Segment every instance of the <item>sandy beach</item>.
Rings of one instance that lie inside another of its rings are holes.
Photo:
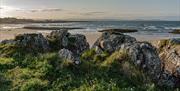
[[[16,35],[20,34],[29,33],[41,33],[45,36],[52,31],[47,30],[42,30],[44,31],[40,30],[25,29],[12,29],[10,30],[0,30],[0,41],[8,39],[13,39]],[[91,46],[101,34],[102,33],[94,32],[87,32],[83,33],[81,32],[78,34],[84,34],[86,36],[87,40],[90,44]],[[74,31],[73,33],[75,34]]]
[[[0,30],[0,41],[7,39],[13,39],[16,35],[20,34],[29,33],[41,33],[45,36],[52,31],[48,30],[38,30],[26,29],[18,28],[20,29],[15,29],[7,30],[9,29],[4,30]],[[151,41],[165,39],[174,38],[178,38],[176,37],[180,38],[180,36],[178,35],[171,34],[162,36],[163,35],[143,35],[131,34],[127,34],[129,35],[136,38],[139,41]],[[86,36],[87,40],[92,47],[93,44],[101,34],[100,32],[73,32],[73,30],[70,30],[72,31],[68,31],[75,34],[77,33],[82,34]]]

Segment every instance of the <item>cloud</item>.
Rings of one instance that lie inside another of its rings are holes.
[[[86,13],[81,13],[81,15],[98,15],[105,14],[105,12],[84,12]]]
[[[62,11],[64,10],[59,8],[55,8],[53,9],[43,9],[40,11],[49,11],[47,12],[52,11]]]
[[[26,9],[19,9],[15,11],[17,11],[30,12],[54,12],[63,11],[63,9],[57,8],[48,8],[44,9],[30,9],[24,10]]]
[[[19,8],[7,6],[1,6],[0,9],[3,10],[8,11],[12,11],[17,9]]]
[[[85,16],[89,16],[102,15],[107,13],[105,12],[93,11],[92,11],[90,12],[69,12],[66,14],[76,15]]]

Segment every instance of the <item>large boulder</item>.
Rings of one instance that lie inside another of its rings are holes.
[[[73,52],[74,55],[81,55],[82,53],[83,52],[88,49],[89,49],[89,43],[87,41],[85,36],[80,34],[74,34],[74,35],[67,32],[67,30],[61,30],[57,31],[52,31],[48,36],[47,34],[47,38],[49,41],[52,49],[59,50],[65,48]]]
[[[72,63],[79,64],[80,62],[80,61],[79,57],[74,55],[70,50],[64,48],[60,50],[58,54],[59,54],[59,57],[64,59],[64,61],[68,61]]]
[[[137,42],[135,43],[128,43],[122,44],[120,48],[121,50],[125,50],[131,58],[130,62],[131,62],[137,67],[144,71],[152,80],[153,81],[158,81],[161,74],[161,62],[157,52],[156,53],[156,49],[150,44],[145,42]]]
[[[160,77],[161,69],[161,62],[159,58],[155,48],[150,44],[145,42],[137,42],[136,39],[130,36],[119,33],[108,32],[104,32],[101,37],[97,40],[93,46],[98,52],[97,52],[98,54],[100,50],[110,52],[108,53],[112,53],[119,50],[125,50],[129,54],[131,58],[131,62],[138,67],[142,69],[155,81]]]
[[[179,34],[180,34],[180,29],[175,29],[172,31],[168,33]]]
[[[20,34],[15,37],[14,41],[15,41],[17,46],[25,49],[25,51],[30,51],[31,53],[31,51],[35,52],[33,51],[42,52],[46,52],[50,50],[49,43],[45,37],[41,34],[37,34],[33,33],[34,34]]]
[[[81,55],[84,51],[89,49],[89,43],[87,41],[85,36],[80,34],[71,34],[66,30],[61,30],[57,31],[52,31],[48,36],[47,34],[47,38],[49,41],[52,49],[56,50],[60,50],[59,52],[59,56],[65,59],[70,60],[76,64],[79,64],[80,62],[80,57]]]
[[[70,35],[68,38],[68,45],[65,47],[70,50],[76,55],[80,56],[84,51],[89,49],[89,43],[87,41],[85,36],[80,34],[76,34],[74,35]]]
[[[74,59],[73,53],[67,49],[64,49],[64,48],[60,50],[59,53],[59,57],[66,59],[70,61],[73,61]]]
[[[160,59],[161,59],[163,67],[164,72],[163,73],[162,77],[160,79],[162,80],[158,83],[165,85],[169,85],[173,87],[174,86],[180,87],[180,39],[178,38],[176,39],[162,40],[158,41],[155,43],[152,44],[158,49]]]
[[[16,43],[17,42],[12,39],[8,40],[2,40],[0,43],[0,44],[4,45],[5,44],[11,45],[15,45]]]
[[[101,37],[97,40],[93,46],[94,49],[95,47],[96,53],[101,53],[104,51],[109,52],[110,54],[116,51],[121,50],[125,50],[131,58],[130,62],[140,69],[141,70],[150,77],[150,79],[156,83],[160,86],[175,87],[180,87],[179,82],[180,82],[179,78],[180,68],[180,61],[179,57],[180,57],[179,53],[180,46],[176,43],[179,43],[179,39],[174,39],[169,41],[170,43],[163,43],[163,46],[156,47],[160,50],[159,51],[153,46],[149,43],[145,42],[140,42],[136,41],[136,39],[127,35],[124,35],[120,33],[106,32],[104,32]],[[171,45],[170,44],[173,44],[173,46]],[[165,47],[164,44],[166,45]]]
[[[118,50],[121,45],[122,44],[127,43],[131,43],[136,42],[136,39],[130,36],[121,34],[121,33],[106,32],[103,32],[101,37],[97,39],[97,40],[92,47],[93,48],[94,48],[100,52],[101,51],[106,51],[111,53],[117,50]]]
[[[48,42],[49,40],[50,45],[53,50],[59,50],[65,47],[66,45],[67,47],[68,42],[68,38],[66,38],[70,35],[69,34],[67,30],[61,30],[57,31],[53,31],[49,34],[47,36]]]

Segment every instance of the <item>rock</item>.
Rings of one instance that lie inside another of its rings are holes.
[[[159,42],[159,43],[156,48],[150,44],[151,43],[144,42],[140,42],[136,41],[136,39],[127,35],[125,35],[118,33],[108,32],[104,32],[100,38],[96,41],[92,48],[95,48],[96,52],[96,53],[100,53],[104,51],[106,51],[110,53],[110,54],[116,51],[121,50],[125,50],[131,58],[130,62],[140,69],[146,74],[150,77],[150,79],[156,83],[160,86],[173,87],[180,87],[180,62],[180,52],[179,39],[172,39],[168,41],[166,40],[162,42],[164,43]],[[158,50],[156,49],[157,48],[158,48]]]
[[[162,64],[164,72],[163,74],[167,74],[169,78],[173,78],[173,81],[172,79],[168,79],[163,76],[162,78],[161,76],[161,80],[168,82],[173,82],[173,84],[169,84],[169,86],[173,87],[176,86],[180,87],[180,42],[179,42],[180,40],[178,38],[176,39],[162,40],[158,41],[158,44],[154,44],[158,50],[159,52],[159,56],[162,62]],[[161,84],[163,84],[162,82]]]
[[[74,57],[72,52],[67,49],[64,49],[64,48],[59,51],[59,56],[62,58],[66,59],[70,61],[74,61]]]
[[[170,32],[168,33],[176,34],[180,34],[180,29],[176,29]]]
[[[152,79],[152,80],[156,81],[160,77],[161,69],[161,63],[160,58],[159,58],[155,48],[150,44],[148,43],[142,42],[137,42],[136,39],[127,35],[120,34],[116,34],[107,32],[104,32],[101,37],[97,40],[93,46],[93,48],[95,48],[100,51],[100,50],[110,52],[108,53],[112,53],[118,50],[126,50],[131,58],[131,62],[138,67],[144,70]]]
[[[68,44],[66,48],[70,50],[76,55],[80,56],[84,51],[89,49],[89,43],[87,41],[85,36],[80,34],[76,34],[74,35],[70,35],[68,38]]]
[[[173,44],[180,45],[180,38],[174,38],[169,40],[171,44]]]
[[[138,30],[132,29],[109,29],[105,30],[101,30],[98,32],[107,32],[116,34],[123,33],[129,33],[138,32]]]
[[[52,31],[48,36],[47,34],[47,38],[50,44],[51,48],[55,50],[59,50],[67,46],[68,44],[68,38],[67,37],[69,36],[69,32],[68,34],[67,30],[60,30],[58,31]]]
[[[46,27],[42,26],[44,27],[36,26],[26,26],[22,28],[27,29],[41,30],[68,30],[79,29],[83,29],[85,28],[77,27],[70,27],[72,28],[68,27]]]
[[[135,43],[126,43],[121,45],[120,49],[122,50],[126,50],[129,55],[131,58],[131,62],[136,66],[141,69],[147,74],[148,74],[153,81],[157,81],[159,79],[161,71],[161,62],[155,49],[151,44],[143,42],[141,43],[142,42],[137,42]]]
[[[76,64],[78,64],[76,65],[80,64],[80,58],[74,55],[70,50],[64,48],[60,50],[59,53],[59,57],[64,58],[62,59],[67,59],[65,60]]]
[[[16,36],[14,40],[15,42],[16,40],[16,45],[20,47],[25,49],[27,51],[32,52],[36,52],[34,51],[39,52],[46,52],[50,50],[49,43],[44,37],[42,34],[37,34],[33,33],[35,34],[21,34]]]
[[[166,86],[173,88],[175,87],[178,80],[177,78],[171,75],[172,74],[167,71],[163,71],[161,74],[161,77],[159,79],[157,84],[160,86],[161,86],[168,87]]]
[[[176,74],[179,78],[180,76],[180,67],[177,67],[175,71]]]
[[[161,59],[164,64],[164,66],[165,70],[169,71],[171,74],[174,73],[175,69],[180,66],[180,42],[179,42],[180,40],[178,39],[170,39],[168,40],[162,40],[158,41],[158,45],[154,45],[158,48],[159,54],[159,55]],[[166,41],[166,43],[162,43],[162,42]],[[164,44],[163,46],[160,44]]]
[[[52,48],[52,49],[57,50],[61,50],[59,49],[65,48],[73,52],[74,55],[81,55],[81,53],[88,49],[89,49],[89,43],[87,41],[85,36],[80,34],[77,34],[73,35],[67,32],[67,30],[62,30],[58,31],[54,31],[50,33],[47,37],[47,38],[49,41]]]
[[[122,44],[127,43],[131,43],[136,42],[136,39],[127,35],[119,34],[115,34],[107,32],[104,32],[102,35],[95,43],[92,47],[92,48],[96,48],[97,49],[98,47],[98,50],[106,51],[111,53],[117,50],[118,50],[121,45]]]
[[[141,69],[143,69],[146,74],[155,82],[160,86],[171,87],[180,87],[180,66],[180,57],[179,53],[180,49],[180,46],[169,41],[165,46],[161,47],[157,47],[157,48],[161,48],[161,50],[159,50],[159,55],[156,51],[157,49],[150,44],[148,43],[142,42],[128,43],[122,44],[120,49],[125,50],[127,51],[131,58],[131,60],[135,65]]]
[[[67,43],[59,43],[62,44],[67,44],[62,46],[61,45],[62,49],[60,51],[59,55],[60,53],[60,55],[67,55],[67,57],[65,56],[65,60],[66,59],[72,60],[75,64],[79,64],[80,62],[80,57],[81,55],[84,51],[89,49],[89,43],[87,41],[85,36],[80,34],[75,34],[73,35],[69,33],[64,33],[69,35],[67,36],[63,36],[66,38],[62,38],[60,39],[65,39],[64,41]],[[58,41],[61,42],[63,41]],[[69,57],[70,56],[72,57]]]
[[[161,76],[159,84],[163,86],[167,86],[167,85],[171,87],[180,87],[180,76],[179,72],[180,62],[180,41],[179,43],[180,39],[178,38],[172,38],[174,39],[160,40],[156,42],[152,43],[157,49],[159,53],[159,56],[161,60],[163,71],[162,72],[163,75]],[[167,76],[168,74],[168,78],[166,78]],[[174,79],[169,79],[172,78]],[[166,77],[165,75],[166,73]],[[171,85],[170,83],[171,81]],[[164,83],[165,82],[167,83]]]
[[[3,45],[5,44],[14,45],[16,44],[16,41],[15,41],[11,39],[12,40],[4,40],[0,42],[0,44],[4,44]]]

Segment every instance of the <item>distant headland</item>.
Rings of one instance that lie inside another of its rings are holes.
[[[8,17],[6,18],[0,18],[0,24],[17,24],[30,23],[59,23],[72,22],[89,22],[87,21],[73,21],[63,20],[59,20],[45,19],[40,20],[30,19],[21,19],[12,17]]]

